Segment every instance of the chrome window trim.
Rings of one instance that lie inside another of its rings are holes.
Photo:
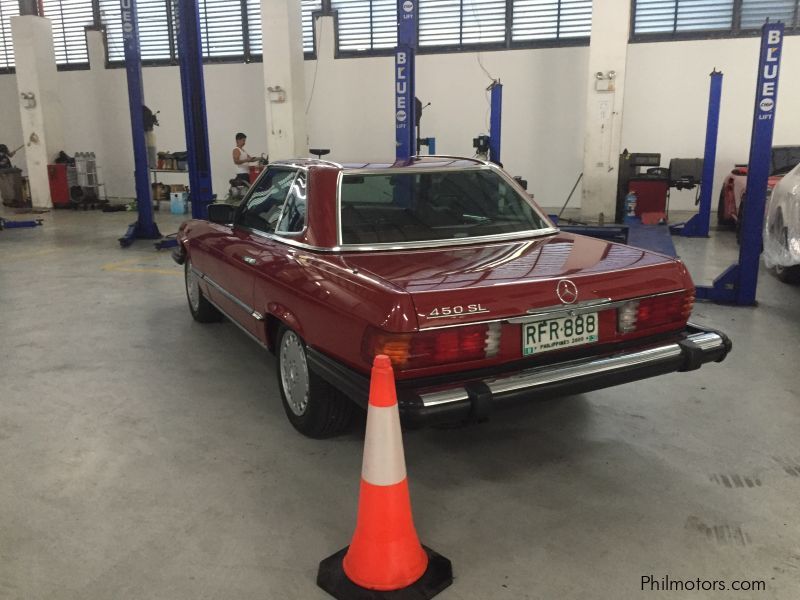
[[[367,245],[341,244],[334,250],[360,252],[391,251],[397,251],[423,249],[433,249],[447,247],[464,246],[507,241],[519,241],[529,239],[533,237],[542,237],[558,233],[558,228],[531,230],[520,232],[470,238],[456,238],[449,240],[410,242],[400,244],[388,243]]]
[[[291,170],[295,171],[295,176],[292,180],[292,186],[297,175],[297,171],[302,170],[306,171],[306,175],[308,172],[308,168],[302,166],[286,165],[279,163],[271,163],[264,168],[255,181],[248,190],[246,194],[242,199],[235,212],[234,217],[233,226],[235,227],[239,225],[239,221],[245,210],[250,199],[253,194],[257,184],[269,169],[273,168],[277,170]]]
[[[316,246],[288,238],[279,236],[274,233],[265,232],[252,228],[239,225],[235,227],[242,231],[246,231],[263,238],[276,242],[285,244],[294,247],[312,251],[332,253],[336,252],[338,248],[322,247]],[[300,232],[293,233],[293,235],[302,235],[307,231],[307,226]]]
[[[341,248],[342,244],[342,236],[341,207],[341,197],[342,183],[344,171],[340,170],[337,176],[336,187],[335,209],[336,215],[336,236],[337,248]]]
[[[443,154],[425,155],[416,154],[410,158],[414,159],[435,158],[440,158],[458,160],[471,161],[482,165],[486,165],[493,164],[488,161],[480,159],[473,157],[467,157],[452,155]]]
[[[277,160],[268,164],[279,166],[290,166],[307,169],[314,166],[329,166],[341,169],[344,165],[332,161],[315,157],[301,157],[299,158],[284,160]]]
[[[371,167],[344,167],[340,170],[346,175],[352,175],[365,174],[369,175],[380,174],[386,174],[388,175],[395,174],[427,173],[440,172],[465,171],[487,170],[490,165],[478,164],[470,166],[447,166],[428,167],[411,165],[407,166]]]
[[[337,250],[361,252],[388,250],[393,251],[411,249],[438,248],[454,246],[460,246],[499,241],[508,241],[550,235],[560,232],[557,227],[552,226],[541,229],[468,238],[455,238],[443,240],[396,243],[378,243],[369,245],[351,244],[343,243],[341,214],[342,202],[342,182],[344,175],[352,175],[361,173],[372,174],[399,174],[430,173],[448,171],[475,171],[488,170],[496,172],[545,223],[551,222],[531,200],[530,196],[510,177],[501,169],[492,163],[484,162],[472,167],[444,167],[430,168],[404,167],[376,169],[340,169],[337,179],[336,204],[336,222]]]

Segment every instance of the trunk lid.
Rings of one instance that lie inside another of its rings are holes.
[[[563,305],[556,290],[559,280],[566,278],[574,283],[578,291],[577,303],[608,298],[619,300],[691,288],[692,282],[683,264],[673,258],[633,247],[568,233],[557,234],[532,240],[415,250],[354,253],[345,255],[344,259],[349,266],[380,278],[411,295],[416,309],[418,324],[409,324],[409,329],[435,327],[454,324],[498,319],[524,315],[541,308]]]

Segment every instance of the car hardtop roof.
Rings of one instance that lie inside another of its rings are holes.
[[[277,166],[296,166],[308,168],[313,167],[333,167],[348,171],[371,171],[388,169],[421,168],[449,168],[473,168],[477,166],[485,166],[489,164],[485,161],[471,158],[452,156],[426,155],[428,156],[415,156],[406,161],[397,161],[393,163],[383,162],[365,162],[339,163],[317,158],[305,158],[275,161],[269,164]]]

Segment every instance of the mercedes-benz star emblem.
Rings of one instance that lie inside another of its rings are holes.
[[[556,292],[558,297],[563,304],[572,304],[576,302],[578,298],[578,290],[576,285],[571,280],[565,279],[561,279],[557,285]]]

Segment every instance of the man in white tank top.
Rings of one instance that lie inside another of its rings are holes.
[[[233,161],[237,168],[236,179],[240,179],[249,184],[249,166],[253,161],[253,159],[244,148],[246,141],[246,135],[240,132],[236,134],[236,146],[232,152]]]

